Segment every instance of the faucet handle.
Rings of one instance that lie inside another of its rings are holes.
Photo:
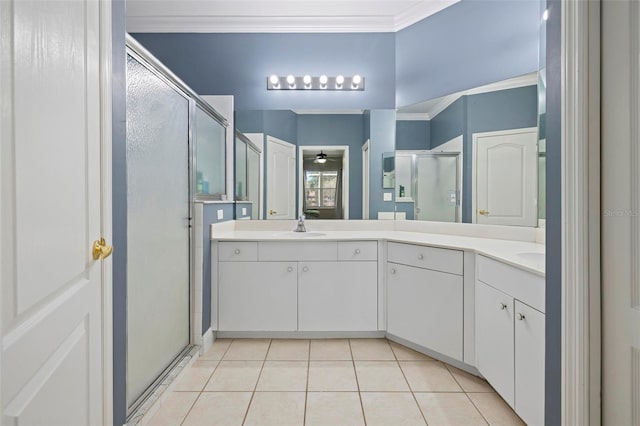
[[[299,221],[304,221],[306,218],[304,214],[303,214],[299,216]]]

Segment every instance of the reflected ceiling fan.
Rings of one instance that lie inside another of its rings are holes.
[[[326,161],[333,162],[338,160],[328,158],[327,154],[325,154],[321,149],[321,152],[320,153],[316,155],[313,162],[317,164],[324,164],[328,162]]]

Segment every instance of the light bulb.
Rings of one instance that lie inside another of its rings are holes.
[[[352,79],[352,88],[357,89],[360,84],[362,80],[361,76],[359,75],[354,75]]]
[[[323,164],[326,163],[327,159],[325,158],[318,158],[316,159],[317,163]]]
[[[328,77],[326,75],[322,75],[319,77],[320,87],[323,89],[325,89],[328,81]]]
[[[339,74],[336,78],[336,85],[339,89],[341,87],[344,82],[344,76],[340,75]]]
[[[269,77],[270,83],[275,86],[277,86],[279,82],[279,80],[278,76],[274,74]]]
[[[289,85],[293,85],[295,82],[295,77],[292,75],[288,75],[286,79],[286,80]]]
[[[550,10],[546,9],[545,10],[543,13],[542,17],[544,21],[547,21],[549,17],[549,11]]]
[[[305,75],[303,78],[303,81],[305,85],[307,85],[311,84],[312,79],[311,78],[309,75]]]

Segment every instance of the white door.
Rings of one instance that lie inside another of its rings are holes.
[[[537,127],[494,132],[473,134],[473,142],[475,157],[474,191],[472,195],[474,208],[473,223],[537,227]]]
[[[295,184],[296,179],[295,172],[296,157],[295,145],[289,143],[267,135],[266,163],[267,161],[267,193],[266,197],[267,201],[267,219],[295,219],[295,195],[296,197]]]
[[[638,65],[640,60],[640,8],[636,1],[602,1],[602,100],[601,109],[602,185],[601,189],[602,217],[601,227],[602,279],[602,425],[640,425],[640,167],[640,130],[638,126],[640,111],[640,70]]]
[[[363,165],[363,181],[362,185],[363,189],[363,199],[362,214],[362,218],[366,220],[369,219],[369,198],[370,176],[369,177],[370,163],[369,141],[368,139],[362,147]]]
[[[0,94],[2,92],[0,166],[2,207],[0,211],[1,257],[1,327],[2,349],[0,353],[1,407],[0,425],[97,425],[110,423],[109,395],[110,359],[103,356],[110,345],[110,261],[95,261],[92,255],[93,242],[103,236],[110,238],[110,220],[102,215],[110,211],[110,163],[102,160],[102,152],[110,153],[110,120],[101,118],[110,116],[110,87],[100,74],[110,52],[110,45],[101,46],[101,40],[110,40],[110,6],[108,1],[79,0],[58,2],[28,1],[0,1],[1,26]]]

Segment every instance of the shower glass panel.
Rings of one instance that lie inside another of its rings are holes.
[[[189,344],[189,300],[190,278],[189,264],[190,244],[188,219],[190,215],[189,190],[189,100],[179,91],[135,57],[127,55],[127,134],[126,149],[127,189],[127,345],[126,399],[129,412],[134,408],[156,381]]]
[[[236,188],[235,192],[236,200],[240,201],[244,201],[248,200],[247,195],[247,143],[239,137],[236,137],[235,142],[235,154],[236,158],[235,162],[236,172],[235,171],[236,180],[235,184]]]
[[[209,114],[201,109],[200,106],[196,106],[195,128],[196,164],[196,197],[200,198],[221,200],[226,191],[226,167],[225,169],[226,148],[225,144],[226,132],[225,126],[221,124]]]
[[[252,210],[251,219],[259,219],[259,205],[260,183],[260,163],[259,165],[260,154],[252,147],[248,145],[247,156],[247,199],[252,202]]]
[[[419,220],[450,222],[458,222],[459,199],[458,172],[458,155],[442,154],[434,154],[432,155],[418,155],[415,160],[415,189],[416,199],[415,218]]]

